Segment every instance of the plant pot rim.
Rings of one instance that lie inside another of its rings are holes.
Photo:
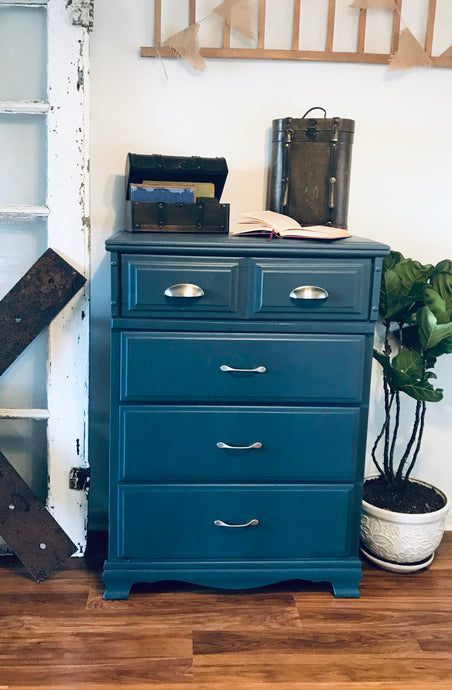
[[[378,507],[362,499],[363,508],[366,512],[376,517],[383,518],[390,522],[399,523],[402,515],[404,523],[412,524],[427,523],[436,521],[447,514],[450,510],[451,504],[449,499],[445,492],[439,489],[436,486],[422,480],[414,478],[409,480],[428,487],[434,488],[445,500],[445,505],[438,510],[426,513],[407,513],[394,511]],[[381,475],[372,475],[364,479],[364,483],[368,480],[376,478]]]

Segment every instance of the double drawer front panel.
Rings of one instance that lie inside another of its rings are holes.
[[[270,261],[258,261],[258,267],[262,274],[262,302],[261,307],[256,314],[256,318],[305,319],[334,319],[363,320],[369,317],[372,265],[369,260],[361,260],[350,259],[321,261],[309,260],[300,261],[288,260]]]
[[[139,406],[121,406],[119,422],[119,479],[128,482],[160,483],[173,481],[176,476],[180,481],[210,483],[217,481],[242,481],[255,482],[284,481],[354,481],[357,469],[357,451],[362,425],[362,414],[358,407],[327,407],[319,408],[263,407]]]
[[[141,486],[118,486],[119,542],[119,558],[156,560],[175,559],[203,560],[216,559],[259,559],[332,558],[349,556],[356,547],[356,529],[349,529],[359,512],[359,492],[351,485],[331,485],[297,486],[280,484],[276,486],[231,485],[227,487],[215,485],[198,486],[188,485],[161,485],[150,488]]]
[[[367,341],[365,335],[318,335],[308,334],[286,335],[243,335],[224,333],[200,333],[126,332],[120,333],[120,393],[122,401],[153,401],[182,402],[186,401],[279,402],[327,402],[359,403],[363,397],[365,361]]]
[[[123,278],[122,293],[123,297],[122,314],[128,317],[167,317],[187,318],[216,316],[223,318],[237,317],[237,312],[239,305],[239,260],[218,259],[217,261],[211,259],[194,257],[190,261],[167,257],[153,257],[126,255],[122,261],[122,274]]]
[[[192,257],[189,262],[186,258],[125,255],[122,259],[122,299],[121,310],[124,317],[179,318],[238,318],[304,320],[334,319],[339,320],[366,320],[369,316],[372,269],[372,263],[369,259],[317,260],[265,260]]]

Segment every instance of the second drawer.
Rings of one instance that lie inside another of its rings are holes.
[[[372,342],[363,335],[334,335],[320,334],[286,335],[240,335],[225,333],[176,333],[131,331],[115,335],[114,348],[118,337],[121,361],[120,388],[122,401],[157,401],[200,402],[204,401],[263,402],[310,402],[355,403],[363,400],[366,345],[371,348]]]
[[[156,483],[170,481],[175,477],[180,481],[353,481],[356,471],[358,453],[365,437],[361,410],[356,407],[345,408],[333,407],[318,408],[258,407],[146,406],[121,406],[119,416],[119,479],[127,482],[144,481]]]

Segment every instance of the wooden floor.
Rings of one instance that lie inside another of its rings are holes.
[[[187,690],[194,687],[204,690],[267,689],[296,690],[452,690],[452,532],[448,532],[430,569],[415,575],[388,574],[365,563],[360,599],[335,599],[327,586],[293,582],[246,593],[228,593],[176,584],[136,586],[127,601],[104,601],[101,577],[103,545],[96,547],[86,559],[71,559],[68,567],[41,584],[34,583],[14,557],[0,558],[0,690],[105,690],[118,687],[124,690]]]

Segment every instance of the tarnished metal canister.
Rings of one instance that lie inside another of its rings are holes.
[[[267,191],[267,209],[288,215],[303,225],[329,225],[343,228],[347,228],[352,146],[355,126],[354,120],[336,117],[327,118],[325,109],[316,107],[311,109],[301,118],[284,118],[273,120],[272,127],[271,160],[269,171]],[[322,118],[306,117],[314,110],[321,110],[324,114]]]

